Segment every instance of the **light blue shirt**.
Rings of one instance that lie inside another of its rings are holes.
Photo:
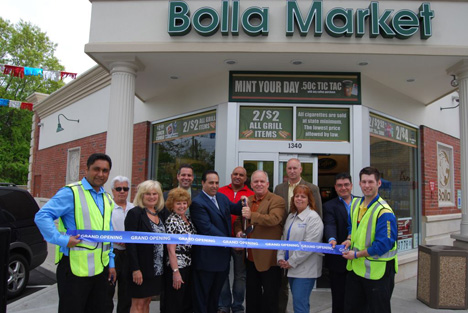
[[[68,256],[69,254],[69,249],[67,246],[70,236],[60,233],[55,225],[54,221],[59,218],[61,218],[64,225],[67,230],[76,230],[74,198],[72,189],[68,187],[62,187],[36,214],[35,221],[46,241],[59,246],[61,252]],[[104,194],[105,192],[103,187],[101,187],[98,193],[94,189],[84,177],[81,181],[84,189],[89,191],[100,211],[102,215],[104,211],[104,198],[108,199]],[[114,269],[114,258],[113,247],[111,243],[111,248],[109,254],[109,267]],[[112,221],[110,223],[110,230],[113,230]]]

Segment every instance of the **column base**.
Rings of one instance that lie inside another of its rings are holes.
[[[452,233],[451,238],[455,239],[453,246],[456,247],[466,250],[468,250],[468,236],[465,236],[457,234],[453,234]]]

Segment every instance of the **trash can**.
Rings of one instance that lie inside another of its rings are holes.
[[[437,245],[420,245],[418,251],[418,267],[417,290],[417,299],[434,309],[468,309],[468,251],[458,247]]]
[[[9,275],[8,272],[9,256],[10,234],[10,228],[0,227],[0,251],[5,252],[0,254],[4,256],[0,258],[0,264],[1,268],[0,275],[0,312],[6,312],[7,300],[7,283]]]

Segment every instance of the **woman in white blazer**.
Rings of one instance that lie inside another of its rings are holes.
[[[314,285],[317,278],[321,276],[322,268],[322,260],[323,254],[302,251],[284,250],[279,250],[277,256],[278,263],[282,269],[288,269],[288,278],[293,298],[294,313],[306,313],[310,312],[310,306],[309,299]],[[323,234],[323,223],[320,217],[316,211],[315,202],[312,192],[308,186],[304,185],[298,185],[294,189],[291,201],[291,208],[285,224],[282,240],[295,241],[321,242]]]

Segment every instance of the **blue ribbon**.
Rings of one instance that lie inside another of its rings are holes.
[[[144,232],[122,231],[104,231],[82,230],[67,230],[67,235],[80,235],[80,240],[92,242],[109,242],[126,243],[149,244],[184,244],[225,247],[242,248],[267,249],[272,250],[295,250],[331,254],[341,255],[344,249],[344,245],[336,245],[334,250],[330,244],[326,243],[296,241],[268,240],[248,238],[226,237],[186,234],[175,234]]]

